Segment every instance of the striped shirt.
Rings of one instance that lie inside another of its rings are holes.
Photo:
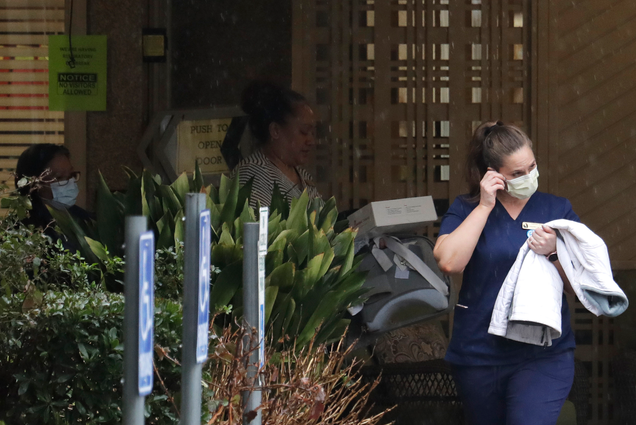
[[[289,204],[293,198],[299,198],[304,190],[307,190],[310,200],[317,198],[322,198],[312,181],[311,175],[304,169],[300,167],[295,167],[296,171],[301,179],[301,186],[294,183],[263,154],[261,150],[257,150],[248,157],[240,161],[232,173],[233,178],[238,172],[239,176],[239,183],[243,185],[253,178],[252,191],[250,198],[250,206],[257,207],[259,201],[261,206],[271,205],[271,200],[275,184],[277,184],[281,193],[287,197]]]

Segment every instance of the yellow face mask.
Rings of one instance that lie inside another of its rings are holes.
[[[526,199],[532,196],[536,191],[538,187],[538,178],[539,176],[538,167],[535,167],[531,172],[523,176],[521,176],[512,180],[507,180],[506,183],[507,188],[506,191],[512,196],[519,199]]]

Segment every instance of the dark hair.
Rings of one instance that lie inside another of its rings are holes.
[[[58,155],[63,155],[69,158],[70,156],[69,150],[64,146],[52,144],[34,144],[21,153],[17,163],[16,170],[15,185],[17,186],[19,180],[24,177],[40,177],[48,167],[51,160]],[[30,190],[30,186],[19,188],[19,192],[23,195],[29,194]]]
[[[265,143],[270,139],[269,126],[273,121],[282,125],[286,123],[288,118],[294,115],[297,104],[308,102],[302,95],[290,89],[285,88],[274,83],[262,81],[252,81],[245,89],[242,95],[241,106],[244,112],[249,115],[249,127],[254,137],[261,143]]]
[[[470,142],[466,166],[466,172],[467,182],[469,186],[469,195],[472,201],[478,201],[480,194],[480,184],[481,180],[486,173],[489,167],[497,171],[501,168],[506,157],[516,152],[523,147],[527,146],[532,150],[532,142],[525,133],[515,126],[504,124],[500,121],[495,122],[485,122],[476,129]]]

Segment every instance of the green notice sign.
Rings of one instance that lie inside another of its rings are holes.
[[[72,36],[72,55],[69,45],[69,37],[64,35],[51,35],[49,39],[49,110],[64,111],[106,111],[107,65],[107,37],[103,35],[79,36]]]

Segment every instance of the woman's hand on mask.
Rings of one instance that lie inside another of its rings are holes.
[[[490,209],[494,208],[496,202],[497,190],[505,190],[505,179],[503,175],[489,168],[480,183],[480,205],[481,205]]]
[[[532,235],[528,238],[528,245],[531,250],[537,254],[546,256],[556,251],[556,238],[557,240],[556,232],[552,228],[545,226],[541,226],[533,231]]]

